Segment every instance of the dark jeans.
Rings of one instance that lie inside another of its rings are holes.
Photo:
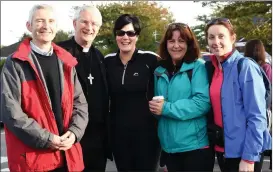
[[[149,130],[135,131],[128,129],[117,129],[113,134],[113,152],[114,158],[118,171],[150,171],[148,172],[156,171],[159,158],[160,147],[158,138],[156,130],[151,131]]]
[[[239,166],[241,159],[242,158],[224,158],[224,153],[216,152],[218,163],[222,172],[238,172],[239,170]],[[260,160],[260,162],[255,162],[254,167],[254,172],[261,172],[262,170],[264,156],[262,153]]]
[[[166,164],[168,171],[168,172],[187,171],[198,171],[202,172],[209,171],[213,172],[213,163],[215,158],[213,152],[210,148],[205,148],[207,149],[198,149],[196,150],[179,153],[168,153],[168,156],[166,160]]]

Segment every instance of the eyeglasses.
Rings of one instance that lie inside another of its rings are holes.
[[[182,23],[175,23],[177,22],[168,24],[168,29],[174,29],[182,27],[182,28],[186,28],[190,27],[186,24]]]
[[[97,22],[88,21],[83,19],[81,19],[78,21],[82,24],[86,25],[90,25],[91,24],[93,26],[99,27],[102,25]]]
[[[125,34],[130,37],[132,37],[136,36],[136,32],[134,31],[129,31],[117,30],[116,33],[117,36],[124,36]]]
[[[227,18],[217,18],[213,19],[207,23],[207,27],[209,25],[211,25],[221,22],[230,24],[232,27],[232,25],[229,19]]]

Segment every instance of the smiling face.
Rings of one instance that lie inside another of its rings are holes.
[[[236,35],[231,35],[230,32],[225,26],[221,25],[213,25],[209,27],[208,32],[208,44],[211,51],[216,57],[220,57],[232,51],[233,45],[234,44],[236,39]]]
[[[174,30],[172,33],[172,38],[169,40],[167,40],[167,48],[168,52],[170,55],[172,59],[172,60],[174,64],[177,60],[178,61],[182,60],[187,51],[187,44],[185,40],[181,38],[180,31],[178,30]]]
[[[57,28],[57,24],[56,20],[54,16],[54,12],[52,10],[48,9],[39,9],[34,12],[31,22],[27,22],[27,28],[32,34],[33,42],[37,45],[41,45],[51,43],[51,42],[54,38],[56,34]]]
[[[73,23],[73,24],[75,31],[75,37],[80,43],[84,44],[88,43],[91,44],[97,35],[101,25],[101,16],[98,11],[92,10],[94,11],[88,10],[84,10],[80,12],[79,18],[74,20]]]
[[[137,35],[130,37],[126,34],[122,36],[120,36],[116,35],[116,41],[119,48],[121,52],[125,53],[134,52],[136,47],[136,43],[138,39]],[[132,24],[133,23],[130,23],[126,25],[120,30],[127,32],[125,31],[131,31],[135,32],[134,28]]]

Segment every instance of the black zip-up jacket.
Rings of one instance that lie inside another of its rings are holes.
[[[156,123],[156,119],[152,114],[149,109],[149,102],[152,98],[154,94],[154,76],[153,74],[157,64],[157,59],[158,55],[152,52],[148,51],[144,51],[136,49],[131,59],[128,63],[124,65],[121,61],[119,55],[119,51],[116,53],[108,54],[105,58],[105,63],[107,71],[107,75],[109,87],[109,93],[111,101],[110,110],[110,116],[112,124],[112,127],[116,128],[118,127],[134,129],[138,130],[151,128],[155,128]]]

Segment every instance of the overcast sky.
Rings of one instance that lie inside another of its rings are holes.
[[[24,32],[28,32],[26,28],[26,22],[28,19],[29,12],[33,5],[43,3],[53,5],[57,12],[58,22],[58,29],[61,29],[65,31],[69,31],[73,30],[72,19],[68,16],[74,13],[71,9],[72,6],[79,6],[85,4],[91,4],[91,1],[1,1],[1,44],[6,46],[17,42]],[[181,22],[186,23],[190,26],[193,26],[197,24],[195,18],[199,15],[206,14],[210,14],[212,11],[208,8],[203,8],[200,3],[195,3],[192,1],[159,1],[157,2],[170,10],[173,14],[177,22]],[[106,1],[93,1],[93,4],[102,3],[106,3]]]

